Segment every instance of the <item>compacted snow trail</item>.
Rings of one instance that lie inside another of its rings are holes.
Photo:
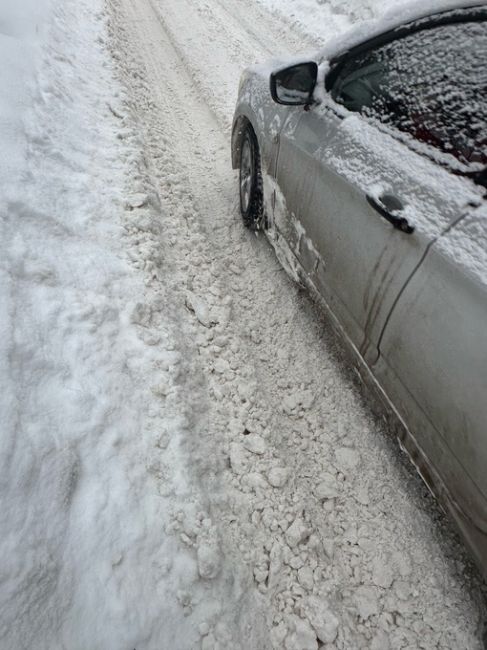
[[[124,120],[138,125],[148,169],[134,181],[134,192],[155,192],[154,210],[160,212],[163,246],[154,283],[162,282],[178,323],[181,365],[179,395],[186,394],[180,448],[190,475],[170,528],[184,552],[197,558],[198,574],[173,594],[186,616],[185,631],[178,638],[178,619],[168,623],[163,639],[174,649],[205,648],[314,650],[318,647],[383,650],[401,648],[482,648],[484,607],[481,583],[457,538],[381,423],[373,415],[330,328],[309,300],[284,274],[266,240],[242,229],[237,210],[235,177],[230,167],[228,131],[240,72],[245,65],[275,54],[309,49],[317,43],[250,1],[244,8],[237,0],[111,0],[110,47],[126,91]],[[164,467],[164,447],[153,467]],[[210,516],[198,514],[203,506]]]

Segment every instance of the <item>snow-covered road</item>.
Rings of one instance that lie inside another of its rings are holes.
[[[397,448],[363,402],[340,349],[322,318],[281,270],[265,240],[243,231],[237,214],[235,180],[229,167],[228,132],[240,71],[247,64],[281,53],[310,49],[319,42],[256,4],[243,5],[237,1],[125,0],[117,4],[112,34],[115,48],[126,55],[120,61],[124,80],[132,94],[150,153],[152,170],[165,213],[171,215],[172,255],[181,278],[179,304],[195,304],[195,347],[187,350],[188,359],[197,357],[201,380],[193,398],[207,410],[205,423],[189,430],[184,446],[219,527],[223,551],[232,558],[233,572],[239,574],[244,565],[252,572],[266,618],[257,641],[233,631],[232,643],[220,639],[221,647],[260,647],[315,648],[318,637],[339,647],[474,647],[480,618],[462,575],[462,552],[414,473],[402,464]],[[236,629],[231,601],[221,614],[230,631]]]
[[[313,49],[324,35],[376,12],[379,2],[353,2],[349,16],[339,13],[339,2],[256,0],[112,0],[79,0],[55,11],[57,47],[45,50],[56,68],[41,87],[47,96],[37,102],[36,136],[22,205],[6,200],[4,230],[11,243],[3,287],[10,291],[5,348],[11,382],[6,387],[5,449],[9,452],[2,476],[4,542],[0,578],[0,645],[1,649],[134,650],[290,650],[480,649],[484,647],[484,588],[459,541],[371,405],[326,319],[282,270],[265,238],[244,230],[238,214],[235,175],[230,166],[229,130],[240,72],[248,64],[280,54]],[[312,5],[328,26],[314,30],[304,11]],[[42,142],[42,126],[58,102],[48,139]],[[67,49],[65,35],[77,27],[83,32]],[[66,116],[67,95],[78,108]],[[47,242],[44,252],[34,243],[42,236]],[[46,173],[38,173],[47,157],[51,163]],[[53,178],[64,185],[60,200]]]

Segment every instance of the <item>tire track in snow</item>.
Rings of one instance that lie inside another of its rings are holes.
[[[200,90],[204,102],[209,105],[224,128],[230,127],[241,72],[245,66],[275,56],[280,53],[288,54],[316,47],[316,42],[308,36],[296,37],[283,21],[262,19],[263,12],[259,10],[251,33],[242,28],[238,18],[242,13],[239,5],[232,0],[226,8],[223,4],[199,0],[192,2],[185,0],[180,0],[176,3],[165,0],[150,0],[151,4],[172,44],[190,76],[192,84]],[[249,20],[245,19],[244,24],[248,24]]]

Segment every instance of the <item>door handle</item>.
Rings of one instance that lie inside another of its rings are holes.
[[[366,199],[370,206],[397,229],[407,234],[412,234],[415,230],[414,226],[411,226],[406,218],[398,215],[403,208],[402,203],[394,195],[388,194],[383,194],[378,198],[370,195],[366,195]]]

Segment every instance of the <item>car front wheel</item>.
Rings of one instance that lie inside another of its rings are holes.
[[[259,149],[255,133],[251,127],[247,126],[243,135],[240,153],[240,171],[239,178],[240,200],[240,209],[243,221],[245,226],[254,230],[260,230],[264,228],[263,189]]]

